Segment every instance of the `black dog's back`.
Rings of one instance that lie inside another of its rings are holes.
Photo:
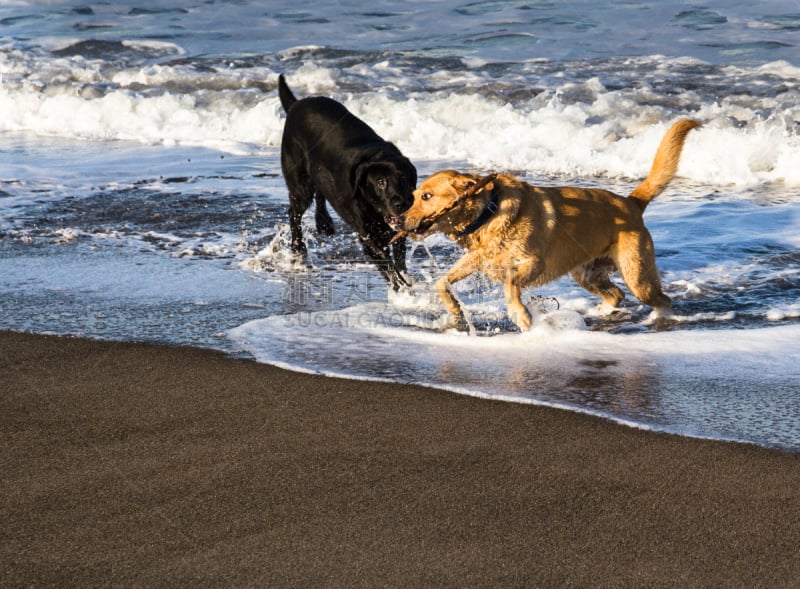
[[[283,75],[279,75],[279,97],[287,116],[284,132],[284,136],[291,137],[303,136],[307,147],[311,147],[310,152],[320,147],[327,150],[346,149],[353,147],[363,148],[372,145],[394,157],[403,157],[394,145],[384,140],[366,123],[354,115],[338,101],[322,96],[314,96],[301,99],[297,99],[286,82]],[[342,153],[337,156],[345,159],[348,154]],[[333,129],[342,130],[338,133],[330,131]]]

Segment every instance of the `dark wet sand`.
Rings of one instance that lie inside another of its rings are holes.
[[[653,586],[796,587],[800,582],[800,456],[737,444],[701,441],[629,429],[595,418],[557,410],[474,399],[420,387],[357,382],[299,374],[203,350],[114,343],[0,332],[0,586],[125,586],[374,587]]]

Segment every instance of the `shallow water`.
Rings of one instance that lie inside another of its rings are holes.
[[[589,411],[639,427],[800,450],[800,338],[800,139],[798,9],[796,2],[657,3],[389,2],[342,11],[340,3],[318,3],[314,8],[248,1],[226,2],[5,3],[0,9],[0,153],[0,328],[207,346],[304,371],[425,384],[468,394]],[[519,334],[505,316],[502,292],[478,276],[457,286],[475,325],[475,336],[439,332],[443,312],[430,285],[459,256],[456,248],[440,235],[412,247],[409,266],[417,285],[408,293],[393,297],[341,222],[334,238],[318,238],[308,217],[309,259],[301,263],[289,254],[285,191],[278,158],[283,115],[274,89],[282,71],[299,97],[319,92],[339,99],[413,159],[422,177],[442,168],[511,170],[532,183],[601,186],[626,195],[648,171],[657,143],[671,122],[689,115],[705,125],[689,135],[676,181],[648,207],[646,222],[654,237],[662,278],[677,314],[670,322],[649,322],[649,310],[630,297],[613,316],[599,311],[597,300],[566,278],[526,294],[539,320],[532,333]],[[450,23],[431,33],[430,21]]]

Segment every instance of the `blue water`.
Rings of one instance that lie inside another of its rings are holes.
[[[315,3],[312,8],[284,2],[180,1],[165,2],[4,2],[0,13],[0,328],[210,347],[299,370],[361,378],[426,384],[466,394],[587,411],[637,427],[800,450],[800,116],[800,5],[796,2],[445,2]],[[626,195],[648,171],[658,140],[671,122],[690,115],[704,124],[688,138],[676,181],[648,208],[646,220],[656,242],[659,268],[677,315],[665,328],[649,323],[647,310],[630,297],[613,317],[598,312],[596,300],[566,278],[526,294],[539,314],[534,332],[520,335],[506,317],[499,287],[478,276],[457,287],[478,330],[472,338],[435,330],[443,312],[430,285],[460,254],[455,246],[439,235],[414,246],[409,258],[415,289],[393,297],[343,224],[334,238],[317,236],[308,218],[309,259],[300,263],[289,254],[285,188],[278,163],[283,114],[275,92],[278,73],[285,73],[297,95],[323,94],[339,99],[413,159],[422,177],[442,168],[511,170],[533,184],[602,186]]]

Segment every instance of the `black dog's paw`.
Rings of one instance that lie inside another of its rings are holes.
[[[304,258],[307,256],[307,247],[302,239],[293,239],[291,245],[291,250],[294,255]]]
[[[336,234],[336,231],[333,223],[330,219],[327,221],[317,222],[316,227],[319,234],[327,236],[332,236]]]
[[[388,274],[393,290],[397,292],[402,290],[411,288],[413,285],[413,281],[406,271],[399,271],[395,269],[391,269]]]

